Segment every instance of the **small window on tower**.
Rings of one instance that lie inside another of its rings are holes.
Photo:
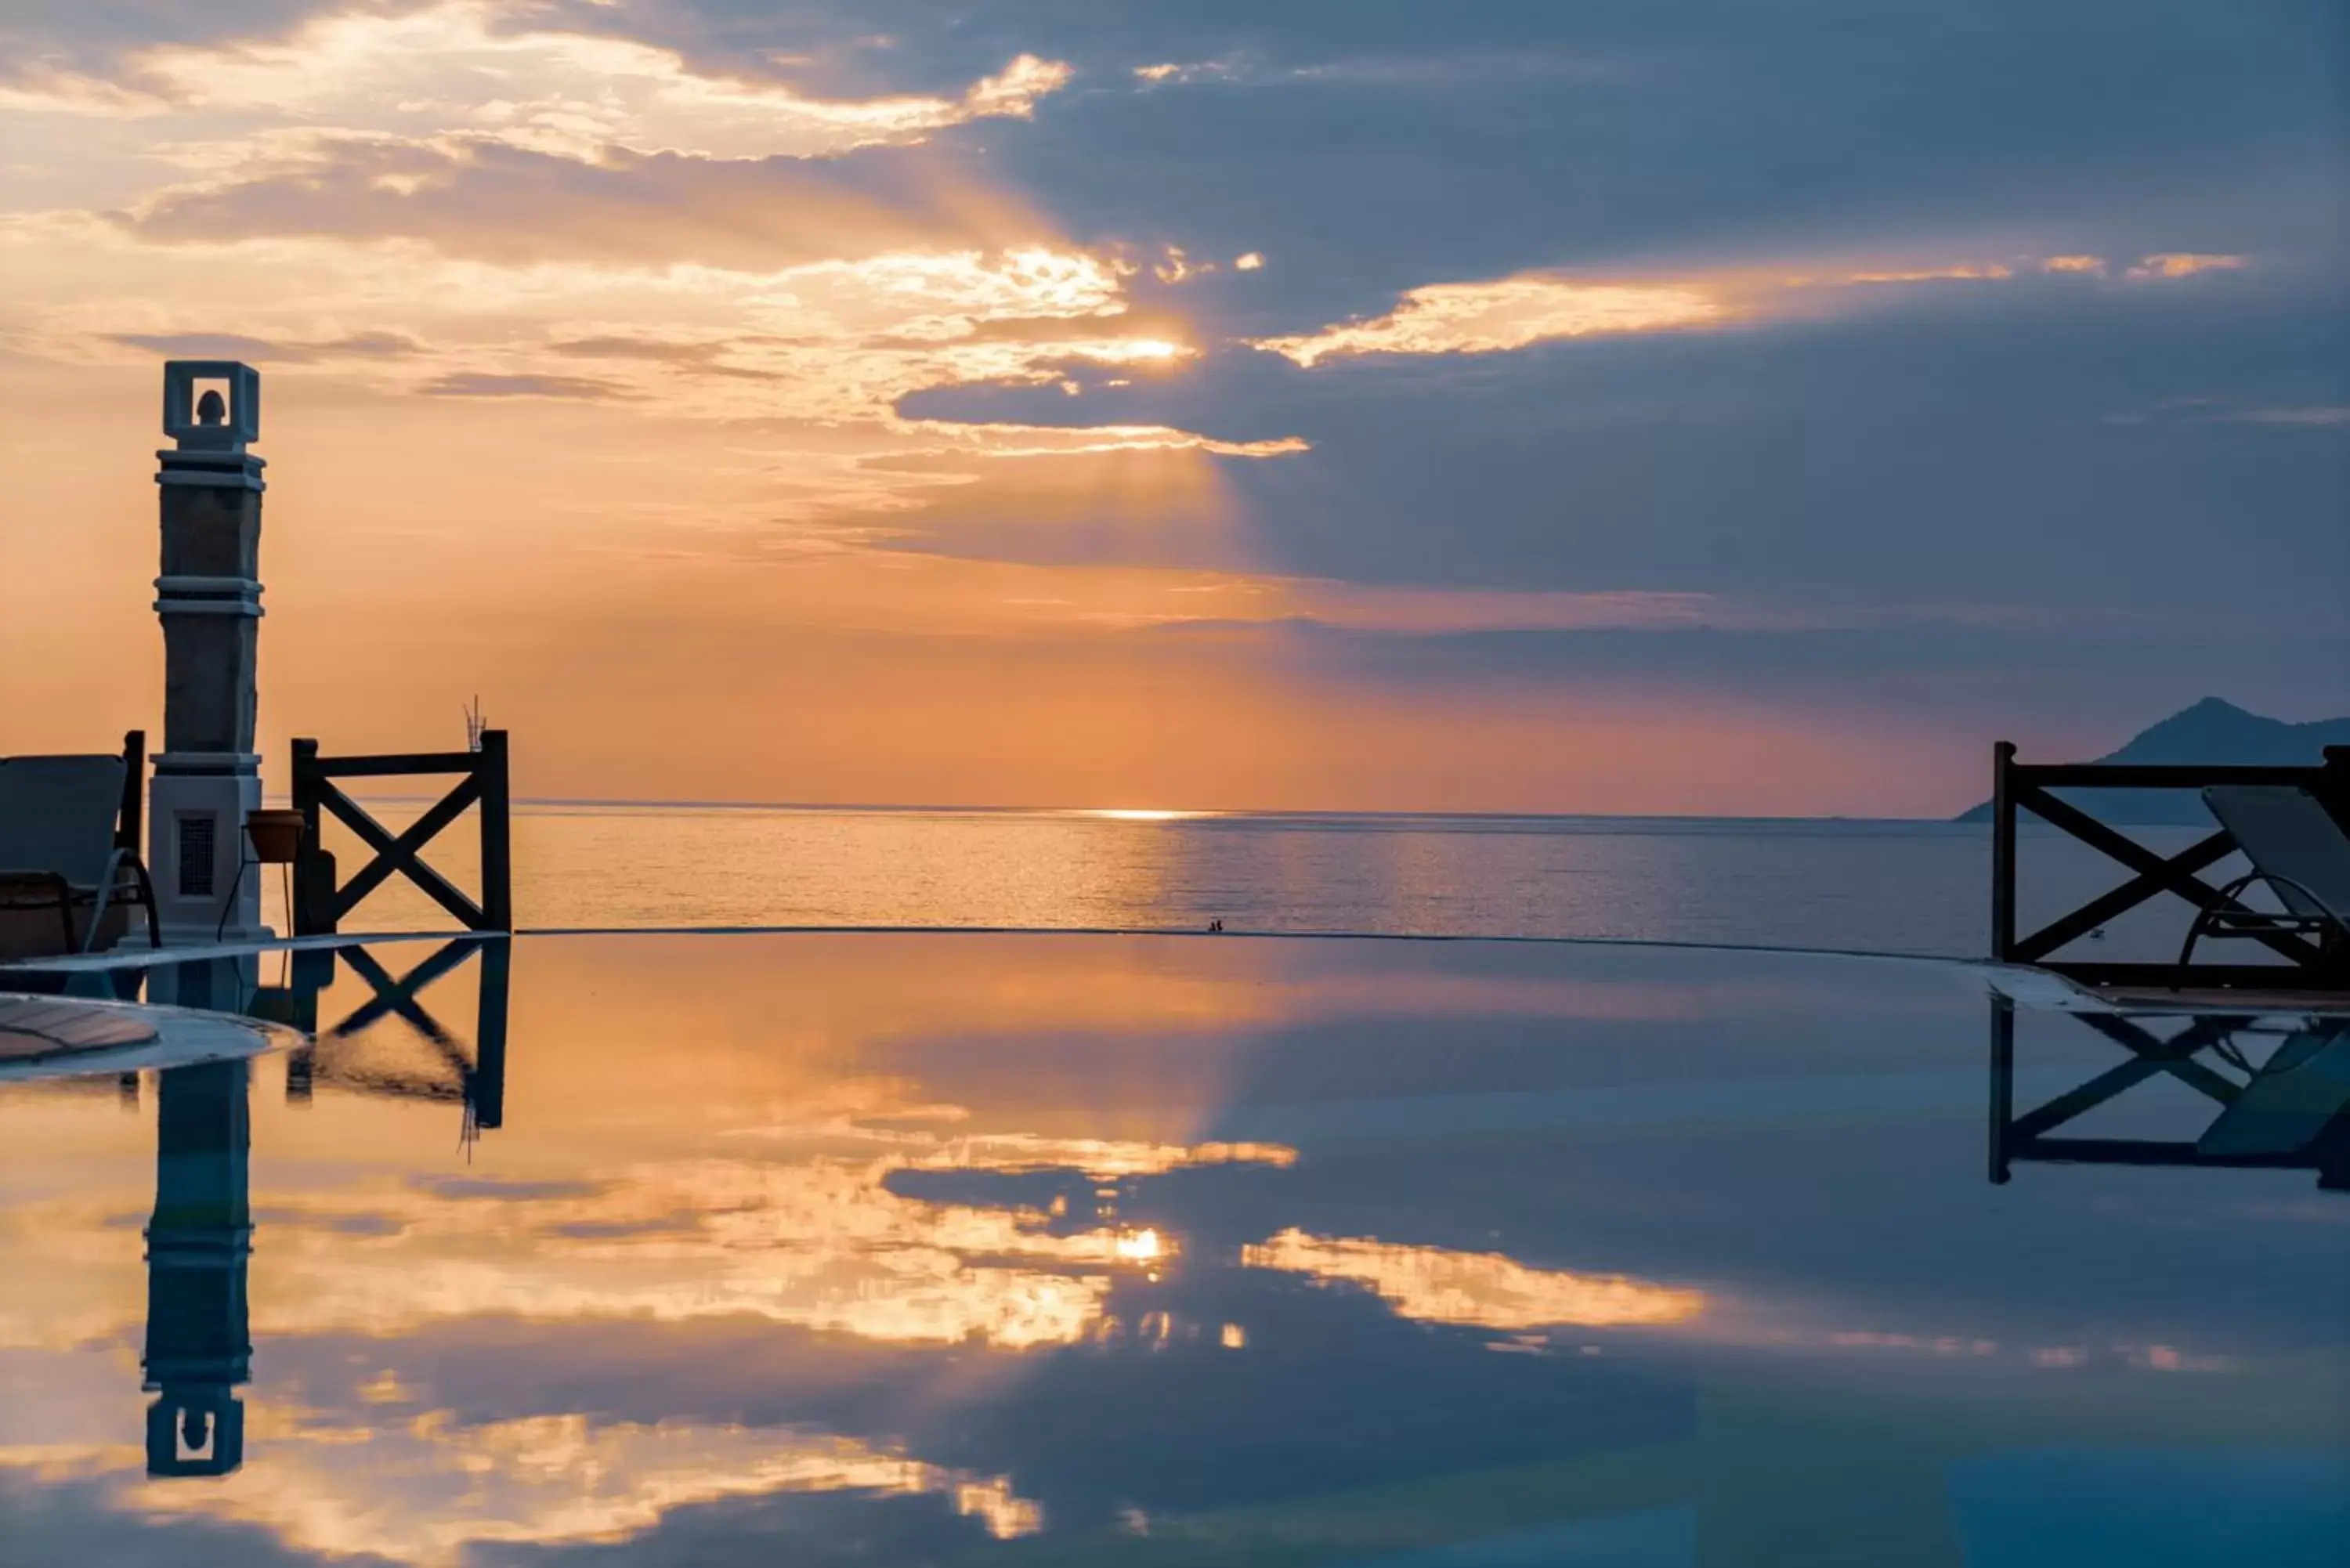
[[[208,814],[182,814],[177,816],[178,891],[182,897],[209,897],[213,893],[215,849],[215,815]]]

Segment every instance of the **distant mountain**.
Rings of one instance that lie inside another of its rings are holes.
[[[2206,698],[2142,732],[2119,749],[2095,761],[2098,763],[2145,764],[2313,765],[2320,762],[2326,745],[2350,745],[2350,717],[2294,724],[2253,713],[2217,698]],[[2207,825],[2211,820],[2192,791],[2066,789],[2055,793],[2106,822],[2121,825]],[[1961,815],[1957,821],[1989,822],[1992,808],[1988,801]]]

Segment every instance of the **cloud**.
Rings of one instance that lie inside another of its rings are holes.
[[[454,1410],[410,1408],[394,1385],[389,1410],[322,1411],[276,1400],[272,1462],[195,1489],[151,1485],[126,1487],[123,1503],[147,1517],[228,1520],[265,1527],[290,1548],[328,1556],[455,1568],[494,1544],[515,1548],[624,1542],[658,1527],[666,1515],[722,1501],[844,1490],[874,1497],[935,1494],[999,1540],[1040,1530],[1043,1511],[1014,1490],[1007,1479],[945,1469],[828,1430],[674,1421],[636,1422],[561,1413],[480,1421]]]
[[[251,363],[313,363],[321,359],[345,358],[404,358],[422,352],[423,346],[413,338],[396,332],[372,331],[317,342],[272,340],[227,333],[117,333],[106,335],[109,341],[172,358],[238,359]]]
[[[1250,346],[1277,353],[1307,369],[1329,357],[1373,354],[1492,353],[1555,338],[1687,329],[1720,324],[1730,313],[1722,303],[1695,289],[1676,286],[1582,283],[1534,274],[1481,283],[1428,285],[1408,291],[1393,312],[1369,321],[1326,327],[1313,334],[1253,339]]]
[[[1420,1322],[1464,1324],[1502,1331],[1555,1326],[1656,1326],[1677,1324],[1700,1316],[1708,1303],[1704,1293],[1624,1277],[1530,1268],[1499,1253],[1472,1253],[1435,1247],[1400,1245],[1367,1238],[1320,1238],[1293,1228],[1241,1251],[1243,1266],[1302,1273],[1321,1281],[1367,1285],[1400,1316]]]
[[[2104,258],[2094,254],[2062,254],[2044,257],[2040,264],[2043,271],[2054,274],[2084,274],[2102,275],[2107,271],[2107,264]]]
[[[543,7],[489,0],[443,0],[403,14],[359,9],[312,17],[279,38],[150,47],[125,62],[123,83],[56,74],[14,88],[0,106],[23,112],[260,119],[406,136],[454,134],[586,160],[612,148],[724,158],[828,155],[875,143],[908,142],[978,118],[1024,118],[1071,77],[1068,66],[1024,54],[955,96],[901,96],[856,100],[811,98],[778,82],[702,74],[673,51],[619,36],[509,25],[545,14]]]
[[[441,376],[418,389],[427,396],[487,398],[522,397],[579,400],[601,400],[629,396],[625,389],[609,381],[577,377],[531,373],[507,374],[483,372],[458,372]]]
[[[1049,238],[1050,227],[1018,202],[982,188],[944,161],[918,153],[876,149],[824,161],[717,161],[671,155],[619,155],[594,164],[497,143],[410,143],[369,138],[311,138],[266,173],[180,185],[136,205],[115,220],[139,237],[170,243],[294,234],[355,239],[415,237],[448,254],[512,264],[551,258],[629,262],[690,262],[754,270],[913,248],[1004,247]]]
[[[2127,270],[2126,276],[2134,279],[2175,279],[2216,270],[2240,270],[2248,265],[2247,257],[2239,254],[2180,253],[2158,253],[2145,257]]]
[[[2329,427],[2350,425],[2350,406],[2316,406],[2269,408],[2250,410],[2228,417],[2241,422],[2290,426]]]
[[[1947,281],[1995,281],[2008,279],[2013,275],[2012,269],[2002,264],[1959,265],[1920,269],[1856,273],[1842,281],[1854,285],[1900,284]]]

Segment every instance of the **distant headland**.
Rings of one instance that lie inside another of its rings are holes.
[[[2350,745],[2350,716],[2296,724],[2257,714],[2216,697],[2207,697],[2140,732],[2116,751],[2093,761],[2103,763],[2147,764],[2218,763],[2233,765],[2300,766],[2318,763],[2326,746]],[[2056,791],[2106,822],[2117,824],[2201,826],[2210,820],[2194,794],[2175,791],[2086,789]],[[1989,822],[1992,809],[1987,801],[1959,815],[1958,822]]]

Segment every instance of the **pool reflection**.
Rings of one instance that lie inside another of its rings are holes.
[[[151,1000],[206,998],[315,1031],[307,1050],[151,1075],[152,1144],[102,1096],[0,1091],[0,1269],[45,1293],[0,1310],[0,1534],[47,1562],[135,1526],[175,1562],[378,1559],[452,1567],[574,1555],[600,1562],[931,1561],[977,1552],[1296,1562],[1563,1561],[1607,1564],[1996,1563],[2030,1520],[2085,1517],[2146,1563],[2318,1562],[2348,1496],[2337,1200],[2278,1170],[2230,1170],[2147,1191],[2171,1173],[2086,1168],[2013,1189],[1982,1186],[1981,994],[1936,969],[1688,953],[1195,941],[917,938],[546,940],[398,948],[286,968],[151,976]],[[2010,1111],[2106,1081],[2117,1043],[2073,1018],[2033,1016],[2004,1063]],[[2132,1533],[2126,1498],[2157,1450],[2206,1460],[2218,1491],[2165,1480],[2230,1532],[2218,1556]],[[124,1318],[131,1132],[153,1167],[144,1332]],[[119,1364],[94,1346],[139,1344],[152,1405],[137,1450]],[[2209,1099],[2158,1064],[2126,1086],[2159,1118]],[[2119,1092],[2082,1111],[2115,1139],[2158,1132]]]
[[[251,1360],[246,1290],[253,1230],[249,1208],[247,1063],[237,1061],[194,1064],[162,1072],[158,1078],[155,1200],[145,1235],[148,1274],[148,1312],[142,1364],[145,1390],[158,1394],[146,1418],[146,1466],[149,1476],[217,1476],[234,1471],[243,1463],[244,1408],[234,1391],[249,1379]]]
[[[2321,1189],[2350,1190],[2350,1014],[2276,1016],[2243,1012],[2144,1014],[2091,1012],[2061,1014],[2117,1048],[2118,1062],[2019,1115],[2015,1109],[2016,1009],[2012,1000],[1996,995],[1991,1002],[1991,1181],[2005,1184],[2017,1162],[2315,1171]],[[2192,1091],[2195,1099],[2172,1119],[2197,1136],[2104,1136],[2059,1135],[2058,1130],[2157,1080]]]

